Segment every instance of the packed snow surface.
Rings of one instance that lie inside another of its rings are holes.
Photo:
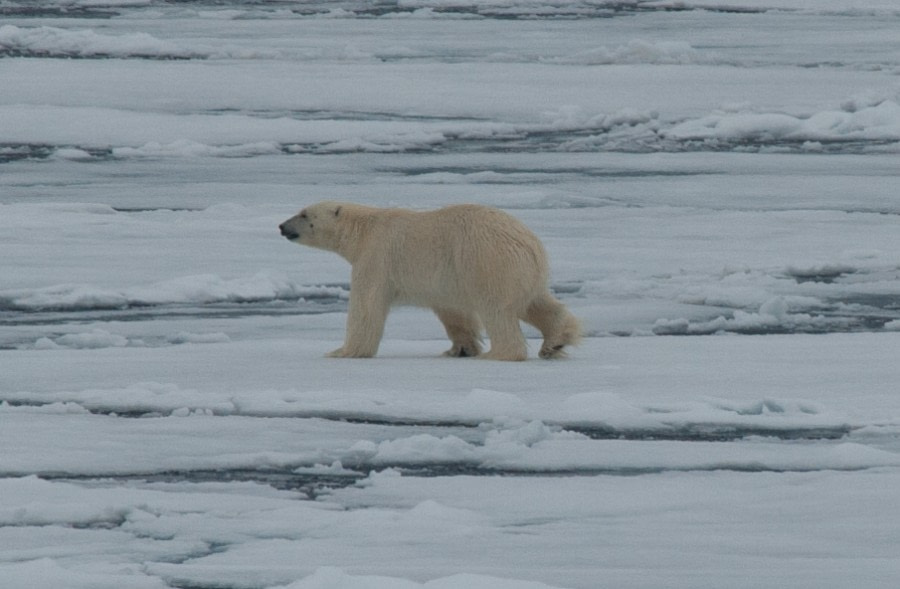
[[[900,251],[898,237],[900,161],[900,8],[886,0],[628,0],[624,1],[490,0],[305,1],[0,0],[0,586],[41,588],[396,589],[797,588],[895,588],[900,570],[897,488],[900,484]],[[585,341],[561,362],[538,361],[539,333],[526,328],[533,359],[513,364],[440,357],[448,345],[441,324],[425,309],[396,309],[377,358],[360,362],[325,359],[343,338],[350,287],[349,265],[333,254],[294,247],[278,235],[277,225],[305,205],[325,198],[424,210],[466,201],[501,207],[537,232],[551,256],[551,289],[584,322]]]

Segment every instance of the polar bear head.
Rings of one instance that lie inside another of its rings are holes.
[[[294,243],[331,251],[337,251],[339,244],[339,224],[341,213],[344,207],[343,203],[329,202],[321,202],[305,208],[296,215],[286,221],[279,226],[282,235]]]

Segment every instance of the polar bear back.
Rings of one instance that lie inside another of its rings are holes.
[[[487,305],[524,306],[547,287],[548,269],[546,254],[538,238],[517,219],[499,210],[479,205],[456,205],[433,211],[415,212],[384,208],[378,215],[384,215],[383,226],[378,228],[386,234],[373,241],[386,243],[388,249],[382,254],[388,262],[386,268],[398,303],[426,306],[467,307]]]

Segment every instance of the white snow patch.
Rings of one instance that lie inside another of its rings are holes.
[[[121,572],[107,571],[98,573],[84,572],[61,566],[52,558],[39,558],[22,562],[0,563],[0,574],[9,587],[25,587],[45,589],[64,587],[68,589],[121,589],[126,586],[132,589],[165,589],[170,586],[159,577],[146,575],[138,571],[136,567],[122,567]]]
[[[187,343],[196,344],[219,343],[226,343],[231,341],[228,335],[222,332],[204,333],[193,333],[183,331],[167,336],[166,341],[172,344],[183,344]]]
[[[53,157],[63,160],[76,161],[80,161],[84,162],[93,160],[95,156],[84,150],[76,148],[59,148],[54,151]]]
[[[711,63],[717,61],[716,57],[703,54],[684,41],[669,41],[649,42],[644,40],[636,39],[624,45],[612,48],[602,47],[581,52],[568,56],[549,58],[543,60],[550,63],[588,65],[637,64],[670,65],[679,65],[705,63]]]
[[[886,100],[877,105],[851,111],[820,111],[804,117],[772,112],[768,113],[742,112],[738,113],[723,112],[683,122],[661,132],[663,136],[674,139],[744,141],[837,141],[841,140],[900,141],[900,106],[897,102]]]
[[[113,36],[96,33],[92,30],[69,30],[46,26],[31,28],[22,28],[12,25],[2,25],[0,29],[0,53],[21,54],[54,57],[97,57],[101,56],[118,57],[138,56],[153,57],[198,57],[198,54],[185,50],[174,43],[161,40],[145,33],[133,33]]]
[[[348,292],[341,287],[297,285],[281,273],[261,272],[253,276],[227,279],[211,274],[186,276],[148,285],[115,290],[80,284],[63,284],[32,289],[13,289],[0,291],[0,308],[20,310],[71,310],[118,309],[136,306],[179,304],[237,303],[255,301],[298,300],[307,297],[319,298],[323,296],[347,299]]]
[[[39,349],[52,349],[62,347],[76,349],[98,349],[114,347],[123,347],[129,345],[129,341],[126,337],[106,331],[102,329],[94,329],[88,332],[66,334],[58,337],[52,340],[48,338],[42,338],[34,345]]]
[[[398,578],[366,575],[350,575],[341,569],[332,567],[322,567],[310,576],[286,586],[282,589],[558,589],[554,586],[531,581],[521,581],[474,574],[459,574],[420,583]]]
[[[208,157],[248,157],[277,154],[281,152],[281,148],[277,143],[269,142],[259,142],[236,145],[210,145],[187,139],[181,139],[168,143],[150,142],[138,147],[117,147],[112,150],[112,155],[117,158],[165,158]]]

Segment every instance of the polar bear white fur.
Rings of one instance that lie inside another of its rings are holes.
[[[576,344],[581,334],[578,321],[548,290],[548,263],[544,248],[538,238],[518,220],[497,209],[476,205],[458,205],[427,212],[369,207],[350,203],[322,202],[306,208],[279,226],[283,236],[293,242],[338,253],[352,265],[349,311],[344,345],[329,355],[335,357],[373,357],[377,352],[391,305],[411,305],[432,308],[444,325],[453,346],[445,354],[458,357],[479,356],[490,359],[519,361],[527,359],[526,343],[518,321],[523,320],[541,330],[544,340],[539,354],[543,359],[564,356],[563,346]],[[491,342],[490,352],[481,355],[481,328],[485,327]]]

